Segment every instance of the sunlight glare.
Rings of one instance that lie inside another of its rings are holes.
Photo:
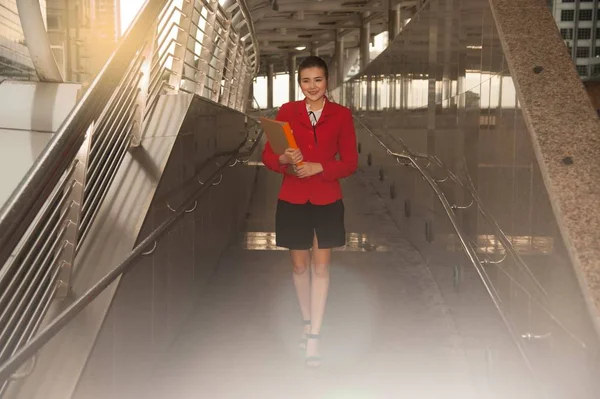
[[[121,14],[120,18],[121,22],[121,36],[126,31],[146,0],[120,0],[120,10]]]

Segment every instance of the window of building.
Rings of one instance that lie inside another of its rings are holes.
[[[592,66],[592,76],[596,76],[600,75],[600,64],[597,64]]]
[[[577,65],[576,68],[579,75],[583,77],[584,76],[588,76],[588,66],[586,65]]]
[[[574,21],[575,10],[561,10],[561,21]]]
[[[562,3],[574,3],[574,0],[562,0]]]
[[[590,48],[588,47],[579,47],[578,45],[576,52],[576,57],[579,58],[589,58],[590,56]]]
[[[584,9],[579,11],[579,20],[582,21],[591,21],[592,19],[593,14],[593,10],[591,9]]]
[[[595,51],[594,56],[596,57],[600,57],[600,47],[597,46],[595,49]]]
[[[591,39],[591,28],[581,28],[577,30],[577,39],[580,40],[586,40]]]
[[[566,40],[571,40],[573,39],[573,35],[574,29],[572,28],[562,28],[561,30],[560,28],[560,33],[563,39]]]
[[[595,0],[581,0],[579,1],[584,3],[587,2],[592,2]]]
[[[47,29],[50,30],[61,30],[61,20],[60,16],[54,15],[48,15],[47,18]]]

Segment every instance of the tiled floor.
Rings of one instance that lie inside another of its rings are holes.
[[[199,306],[155,377],[145,396],[155,398],[369,398],[476,398],[471,390],[465,356],[455,327],[431,274],[412,245],[402,237],[375,194],[356,176],[344,182],[348,230],[368,244],[335,252],[331,272],[331,288],[321,342],[323,366],[315,371],[306,368],[296,342],[302,327],[293,287],[288,253],[259,245],[245,236],[226,253],[217,272],[202,294]],[[250,232],[272,234],[274,227],[274,209],[279,182],[277,177],[262,168],[246,229]],[[259,241],[264,242],[265,234],[258,234]],[[376,252],[372,248],[386,248]]]

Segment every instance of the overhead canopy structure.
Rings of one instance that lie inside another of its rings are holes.
[[[336,39],[343,37],[344,49],[358,49],[361,43],[361,30],[365,25],[369,26],[368,39],[384,31],[388,31],[389,26],[397,26],[412,15],[423,0],[247,0],[261,50],[261,74],[266,74],[269,64],[274,64],[274,73],[287,71],[289,56],[294,55],[301,57],[315,53],[329,60],[334,56],[336,49]]]

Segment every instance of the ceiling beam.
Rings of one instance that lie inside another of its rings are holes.
[[[330,24],[326,22],[334,22],[336,21],[312,20],[296,20],[266,19],[254,24],[256,31],[271,30],[277,29],[284,27],[287,29],[328,29],[326,30],[344,28],[357,29],[361,27],[360,18],[355,16],[351,21],[345,22],[341,22]]]

